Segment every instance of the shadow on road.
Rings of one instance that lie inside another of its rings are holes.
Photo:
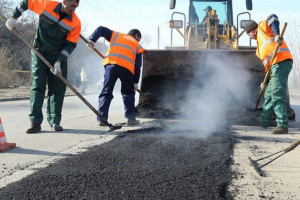
[[[11,154],[23,154],[38,155],[42,155],[51,156],[55,155],[60,156],[67,156],[71,154],[64,153],[60,153],[45,151],[30,149],[19,147],[15,147],[17,148],[12,149],[9,151],[8,151],[4,153]]]

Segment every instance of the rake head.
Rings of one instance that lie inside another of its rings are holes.
[[[249,160],[251,165],[252,165],[258,174],[263,177],[265,176],[265,173],[262,171],[260,166],[257,162],[257,161],[254,160],[249,157],[248,158]]]

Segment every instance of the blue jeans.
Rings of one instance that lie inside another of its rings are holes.
[[[104,83],[104,85],[102,90],[99,96],[99,105],[98,110],[101,115],[105,118],[108,119],[108,114],[111,101],[113,98],[113,90],[117,79],[120,79],[121,83],[121,92],[124,104],[125,110],[125,117],[128,118],[135,118],[135,110],[134,106],[135,102],[134,79],[134,75],[127,69],[118,65],[115,65],[109,64],[105,66]],[[100,121],[100,117],[97,117],[97,120]]]

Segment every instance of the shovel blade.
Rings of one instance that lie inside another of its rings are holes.
[[[117,126],[110,125],[109,128],[110,128],[108,132],[109,132],[120,129],[123,127],[119,125]]]

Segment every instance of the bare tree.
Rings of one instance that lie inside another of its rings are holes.
[[[300,88],[300,37],[300,25],[296,24],[295,24],[291,26],[290,26],[292,30],[291,30],[290,34],[287,35],[287,42],[289,46],[291,52],[293,56],[293,68],[290,75],[290,82],[292,87],[295,88]]]
[[[152,42],[152,39],[150,35],[143,35],[143,36],[140,43],[145,49],[147,46],[148,45]]]
[[[30,79],[29,72],[31,67],[30,50],[24,43],[23,41],[18,38],[15,34],[7,29],[4,22],[1,19],[0,26],[0,68],[1,72],[0,87],[7,87],[13,84],[16,86],[30,84]],[[34,36],[36,31],[36,26],[37,18],[33,13],[29,12],[29,13],[22,16],[18,21],[18,26],[17,28],[28,40],[33,41]],[[15,1],[11,0],[1,0],[0,5],[0,11],[4,16],[11,17],[13,10],[16,6]]]

